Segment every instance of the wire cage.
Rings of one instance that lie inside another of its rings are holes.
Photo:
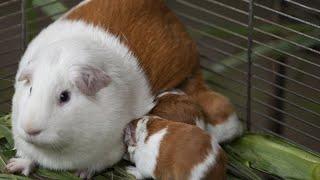
[[[287,0],[258,0],[254,1],[244,0],[178,0],[170,2],[172,8],[183,21],[197,42],[201,57],[201,63],[209,85],[214,89],[230,97],[237,109],[242,119],[246,121],[248,131],[260,131],[283,137],[290,141],[316,151],[320,150],[320,135],[319,131],[320,125],[319,119],[320,115],[320,88],[319,84],[320,74],[319,48],[320,38],[320,1],[311,0],[302,4],[297,1]]]
[[[302,3],[290,0],[166,0],[168,6],[173,10],[186,26],[198,45],[203,71],[209,85],[215,90],[229,97],[235,106],[239,115],[246,123],[248,130],[253,132],[260,131],[278,136],[305,148],[316,152],[320,152],[320,59],[320,0],[310,0]],[[0,114],[5,114],[10,112],[13,89],[13,83],[19,60],[28,42],[40,31],[74,5],[80,2],[79,0],[0,0]]]

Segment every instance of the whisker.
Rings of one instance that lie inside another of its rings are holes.
[[[56,143],[50,143],[49,145],[52,149],[52,150],[60,152],[61,151],[59,147],[59,146],[56,145]]]

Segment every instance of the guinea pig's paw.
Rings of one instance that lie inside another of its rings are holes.
[[[132,175],[137,179],[144,179],[144,177],[143,176],[137,168],[133,166],[130,166],[126,167],[126,172]]]
[[[82,170],[77,170],[75,174],[77,176],[82,179],[91,179],[93,177],[94,173],[94,172],[87,170],[89,169],[84,169]]]
[[[18,158],[11,158],[8,162],[7,166],[6,164],[6,170],[7,168],[8,172],[13,173],[21,172],[23,175],[28,176],[32,170],[33,170],[35,166],[35,162],[32,161],[28,159]]]

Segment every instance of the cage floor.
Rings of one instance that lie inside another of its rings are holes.
[[[292,144],[288,143],[284,140],[268,135],[248,133],[242,137],[228,144],[222,145],[228,155],[228,179],[313,179],[320,179],[320,155],[306,151]],[[0,117],[0,179],[13,179],[17,180],[34,179],[55,179],[64,180],[80,179],[73,174],[73,172],[52,171],[41,168],[38,169],[29,177],[20,176],[6,173],[5,169],[6,161],[15,155],[15,151],[13,147],[13,141],[10,129],[10,115]],[[120,163],[96,175],[93,179],[98,179],[131,180],[135,178],[126,172],[125,167],[130,163],[122,160]]]

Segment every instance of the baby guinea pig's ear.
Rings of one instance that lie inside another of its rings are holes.
[[[104,71],[99,68],[89,65],[75,65],[71,67],[71,80],[75,85],[82,93],[86,95],[91,96],[95,95],[98,91],[105,87],[107,87],[111,80],[110,76],[107,75]]]
[[[128,146],[132,146],[136,145],[135,131],[136,127],[134,126],[133,122],[131,122],[128,124],[127,125],[124,130],[124,143]]]

